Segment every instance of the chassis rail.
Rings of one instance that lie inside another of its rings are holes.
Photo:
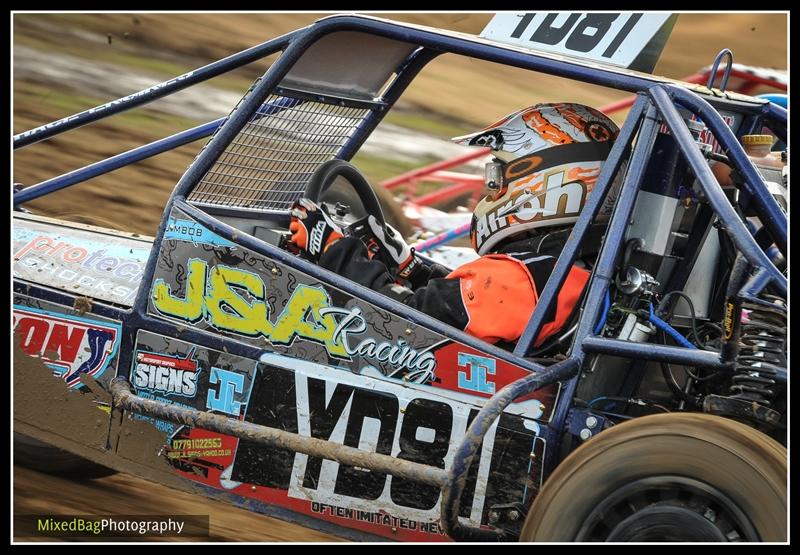
[[[411,462],[378,453],[373,453],[323,440],[301,436],[297,434],[246,422],[207,412],[162,403],[136,396],[128,379],[117,377],[111,383],[111,391],[115,406],[135,413],[154,417],[159,419],[221,433],[267,445],[299,452],[316,457],[334,460],[347,465],[368,467],[372,470],[387,473],[418,482],[441,487],[446,482],[446,471],[435,467]]]

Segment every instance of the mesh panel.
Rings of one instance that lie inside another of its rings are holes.
[[[338,106],[275,95],[271,95],[238,134],[188,197],[191,202],[256,210],[286,210],[301,196],[310,177],[321,164],[335,157],[368,114],[370,109]]]

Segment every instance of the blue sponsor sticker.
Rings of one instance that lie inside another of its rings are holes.
[[[195,221],[183,219],[169,218],[168,224],[164,236],[164,240],[178,240],[188,242],[206,244],[223,247],[236,248],[236,244],[218,235]]]
[[[458,387],[462,389],[474,391],[487,394],[495,394],[495,383],[487,379],[487,375],[494,375],[496,372],[496,359],[458,352],[458,366],[468,370],[458,372]]]
[[[212,366],[209,383],[213,385],[218,385],[216,390],[209,386],[207,397],[207,409],[214,411],[218,411],[238,417],[240,416],[242,403],[234,400],[234,395],[243,393],[245,382],[245,375]]]

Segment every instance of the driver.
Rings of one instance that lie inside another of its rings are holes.
[[[450,272],[437,265],[429,266],[420,261],[398,232],[369,215],[368,222],[375,240],[368,246],[356,237],[345,237],[335,222],[313,202],[303,198],[292,208],[291,241],[321,266],[395,299],[490,343],[514,344],[522,334],[571,229],[592,190],[618,131],[616,124],[596,109],[575,103],[538,104],[515,112],[481,131],[452,139],[459,144],[491,148],[494,159],[486,165],[487,194],[475,207],[471,225],[471,245],[481,257]],[[538,346],[565,327],[580,299],[591,273],[578,261],[572,268],[534,345]],[[598,218],[607,219],[616,196],[617,181],[609,194]]]

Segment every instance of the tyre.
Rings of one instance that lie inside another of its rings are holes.
[[[554,471],[535,500],[528,514],[520,537],[520,541],[607,541],[632,542],[787,541],[787,452],[783,446],[760,432],[738,422],[710,415],[685,413],[652,415],[635,419],[606,430],[571,453]]]
[[[21,466],[41,472],[70,478],[87,479],[100,478],[114,474],[116,471],[55,447],[18,433],[14,433],[14,463]]]

